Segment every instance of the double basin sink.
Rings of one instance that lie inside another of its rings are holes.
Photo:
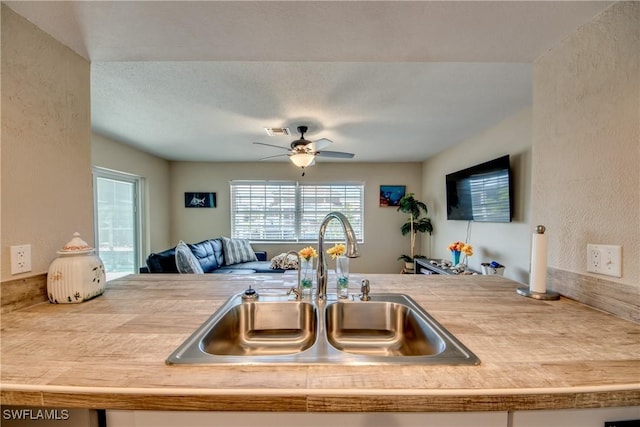
[[[326,363],[361,364],[411,364],[478,365],[480,360],[411,298],[403,294],[375,294],[369,301],[347,300],[319,302],[307,300],[297,301],[284,298],[263,298],[251,301],[242,300],[241,295],[233,296],[168,357],[167,364],[303,364]]]

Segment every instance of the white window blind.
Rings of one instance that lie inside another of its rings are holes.
[[[291,181],[232,181],[230,185],[231,193],[231,237],[249,239],[253,241],[296,242],[317,240],[320,223],[329,212],[336,211],[343,213],[351,224],[359,241],[363,241],[364,219],[364,183],[299,183]],[[326,240],[344,240],[342,228],[337,221],[332,221],[327,228],[325,236]]]

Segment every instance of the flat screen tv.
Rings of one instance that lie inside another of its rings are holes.
[[[505,156],[446,175],[447,220],[471,220],[479,222],[510,222],[512,218],[512,188],[509,155]]]

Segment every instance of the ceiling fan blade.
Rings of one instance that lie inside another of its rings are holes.
[[[260,160],[260,161],[269,159],[279,157],[289,156],[291,154],[277,154],[279,155],[274,155],[258,159]]]
[[[321,151],[317,153],[318,155],[323,157],[340,158],[353,158],[355,154],[351,153],[342,152],[334,151]]]
[[[322,138],[311,142],[306,146],[309,148],[313,151],[319,151],[331,144],[332,142],[331,140],[324,138]]]
[[[289,151],[290,148],[289,147],[285,147],[271,144],[259,142],[253,142],[253,144],[260,145],[282,149]]]

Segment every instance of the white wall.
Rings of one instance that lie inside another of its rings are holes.
[[[421,163],[389,163],[381,164],[348,162],[334,163],[318,161],[317,165],[308,169],[305,177],[301,177],[300,170],[286,162],[227,163],[171,162],[171,189],[172,219],[171,234],[174,246],[179,240],[194,242],[230,234],[230,206],[229,180],[255,179],[296,180],[308,182],[341,181],[365,181],[365,241],[361,248],[361,257],[350,262],[353,272],[388,273],[398,273],[403,265],[396,257],[409,251],[409,237],[401,235],[400,228],[406,218],[393,207],[379,207],[379,185],[407,185],[407,191],[421,194]],[[184,209],[184,192],[217,192],[217,209]],[[269,258],[290,249],[297,250],[307,245],[255,244],[254,249],[268,251]]]
[[[93,209],[90,140],[90,67],[87,61],[15,13],[3,4],[1,33],[2,53],[2,156],[1,179],[2,208],[1,242],[2,258],[0,279],[4,280],[26,277],[46,272],[57,251],[78,231],[89,244],[93,243]],[[10,270],[9,245],[31,244],[32,272],[12,276]]]
[[[614,282],[640,287],[640,6],[639,2],[619,2],[536,61],[534,65],[532,193],[532,222],[545,224],[549,231],[549,267],[591,276],[586,271],[586,243],[623,245],[622,279],[607,278]]]
[[[447,220],[446,211],[445,175],[498,157],[506,154],[510,155],[513,177],[514,209],[512,223],[491,223],[471,222],[470,242],[474,248],[474,255],[467,260],[470,268],[481,271],[481,263],[495,260],[506,266],[505,276],[522,283],[528,283],[531,231],[529,209],[531,179],[530,174],[531,150],[531,109],[525,109],[490,128],[431,158],[424,162],[422,177],[423,199],[427,204],[434,228],[434,234],[423,242],[423,252],[434,258],[451,259],[447,246],[452,242],[465,239],[468,222]]]
[[[92,134],[92,165],[135,175],[144,178],[145,193],[143,223],[145,238],[144,247],[149,252],[160,251],[171,246],[170,231],[170,172],[169,161],[144,152],[101,135]],[[147,254],[143,254],[145,259]]]

